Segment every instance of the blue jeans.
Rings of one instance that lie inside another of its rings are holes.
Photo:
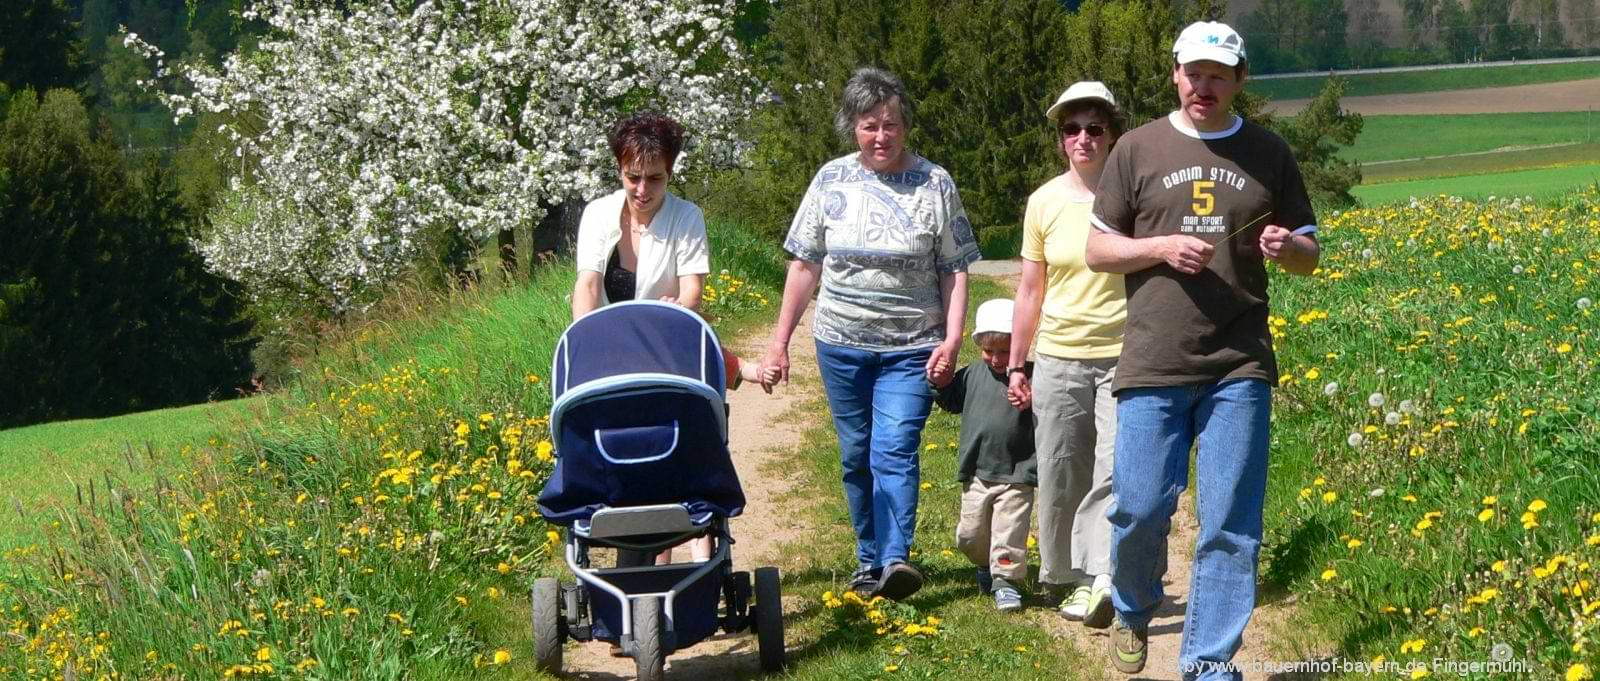
[[[921,433],[931,410],[933,396],[924,376],[931,349],[880,352],[860,350],[816,341],[817,359],[839,439],[844,488],[857,542],[858,561],[863,568],[879,568],[891,562],[906,561],[913,543],[920,482],[919,453]]]
[[[1164,598],[1161,581],[1166,568],[1167,539],[1180,494],[1187,484],[1190,447],[1198,437],[1197,470],[1199,527],[1179,661],[1186,679],[1242,679],[1228,665],[1241,643],[1242,635],[1253,611],[1267,474],[1271,387],[1263,380],[1243,379],[1173,387],[1122,389],[1118,394],[1118,421],[1113,480],[1114,503],[1109,515],[1112,526],[1113,604],[1125,624],[1136,630],[1146,628]]]

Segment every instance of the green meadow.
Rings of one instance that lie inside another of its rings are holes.
[[[1571,63],[1535,65],[1514,65],[1355,75],[1345,77],[1349,83],[1346,96],[1385,95],[1509,86],[1600,78],[1600,62]],[[1250,82],[1250,91],[1279,100],[1311,98],[1325,85],[1326,76],[1276,79],[1255,79]]]

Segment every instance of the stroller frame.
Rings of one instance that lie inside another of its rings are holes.
[[[729,522],[745,504],[727,450],[727,411],[720,344],[706,321],[684,308],[655,301],[627,301],[599,309],[573,323],[557,345],[551,374],[554,396],[550,428],[557,451],[557,469],[540,496],[541,513],[554,524],[563,525],[563,559],[578,582],[565,584],[551,577],[536,579],[531,589],[535,658],[540,670],[560,674],[564,641],[610,640],[635,661],[639,680],[658,681],[663,678],[666,656],[716,634],[754,631],[762,670],[781,671],[785,661],[780,572],[773,566],[735,572]],[[706,561],[653,565],[654,554],[701,536],[712,538],[712,554]],[[596,568],[589,562],[592,548],[645,553],[650,558],[640,566]],[[665,395],[671,404],[691,407],[656,422],[640,421],[639,414],[657,415],[638,400]],[[635,505],[614,496],[597,482],[644,485]],[[690,470],[673,463],[679,451],[712,455]],[[600,352],[606,363],[579,364],[572,349],[579,342],[591,358]],[[596,417],[595,406],[626,404],[618,419]],[[674,496],[687,479],[709,491]]]
[[[715,569],[731,574],[731,538],[727,531],[725,518],[714,517],[707,528],[694,528],[688,521],[687,512],[680,504],[611,508],[595,512],[589,537],[607,539],[602,546],[653,553],[707,534],[714,538],[715,550],[712,556],[665,591],[628,592],[622,587],[607,579],[607,575],[623,570],[638,571],[654,570],[654,566],[602,569],[590,568],[587,553],[590,542],[571,529],[565,533],[565,559],[569,568],[581,583],[594,586],[617,599],[621,608],[619,642],[625,654],[635,655],[636,642],[633,633],[633,600],[647,598],[663,598],[664,649],[669,653],[676,649],[675,602],[679,593]],[[642,517],[629,519],[634,525],[656,530],[648,534],[675,533],[670,540],[635,543],[622,538],[597,537],[592,525],[623,514]],[[730,613],[723,624],[728,632],[742,630],[746,613]],[[681,530],[682,525],[692,529]]]

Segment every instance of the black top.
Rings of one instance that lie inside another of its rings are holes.
[[[604,288],[607,300],[612,303],[634,299],[636,295],[636,273],[626,269],[621,265],[619,249],[614,249],[607,264],[603,279]]]
[[[1033,414],[1031,410],[1019,410],[1010,404],[1006,397],[1008,377],[995,372],[981,362],[973,362],[956,373],[951,383],[936,392],[936,402],[947,411],[961,414],[960,455],[957,480],[965,482],[975,478],[986,482],[1037,485]],[[1031,375],[1031,363],[1024,369]]]

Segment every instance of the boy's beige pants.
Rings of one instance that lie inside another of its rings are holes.
[[[994,577],[1002,578],[1015,585],[1022,584],[1028,576],[1027,545],[1035,492],[1034,486],[1014,483],[996,483],[973,479],[965,483],[961,501],[960,519],[956,531],[958,549],[977,566],[987,566]]]

